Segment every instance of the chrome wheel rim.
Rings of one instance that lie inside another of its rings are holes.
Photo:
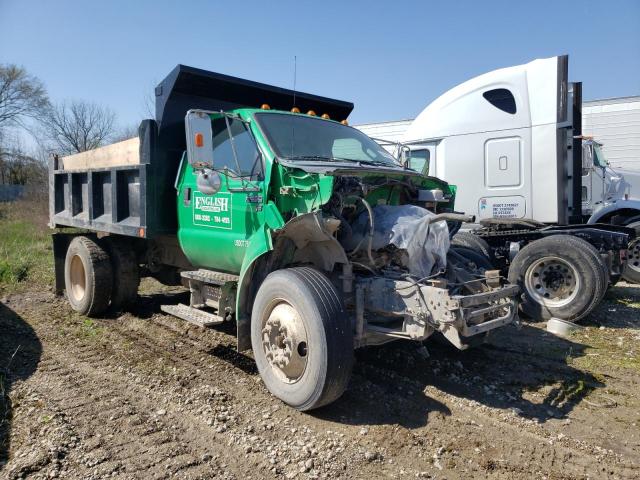
[[[76,302],[80,302],[84,297],[86,289],[86,274],[83,262],[79,255],[74,255],[71,260],[70,265],[70,294]]]
[[[266,359],[274,373],[284,383],[295,383],[302,377],[306,368],[308,356],[308,342],[307,333],[302,318],[294,307],[283,299],[274,299],[266,310],[262,320],[262,344]]]
[[[532,298],[543,305],[551,307],[562,307],[572,302],[575,298],[581,285],[581,280],[575,267],[565,260],[554,256],[549,256],[540,259],[533,263],[527,270],[525,276],[525,286],[527,291]]]

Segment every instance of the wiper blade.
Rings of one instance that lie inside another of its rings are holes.
[[[361,160],[361,162],[368,164],[389,167],[400,167],[401,169],[401,165],[394,163],[387,162],[376,160]]]
[[[359,163],[359,161],[357,160],[342,158],[325,156],[313,155],[301,155],[299,156],[291,156],[281,157],[285,160],[315,160],[333,162],[339,162],[346,161],[350,162]]]
[[[313,160],[338,163],[343,162],[355,163],[359,165],[366,164],[386,167],[391,168],[403,168],[401,165],[393,163],[376,160],[359,160],[350,158],[338,157],[334,157],[314,155],[302,155],[298,156],[290,156],[282,157],[282,159],[287,160]]]

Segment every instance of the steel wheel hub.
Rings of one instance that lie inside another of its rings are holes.
[[[632,270],[640,272],[640,240],[635,240],[629,247],[628,251],[627,266]]]
[[[580,278],[575,268],[569,263],[563,259],[549,256],[538,260],[529,267],[525,275],[525,286],[529,294],[538,302],[551,307],[560,307],[569,304],[576,296],[580,287]]]
[[[268,315],[263,321],[262,336],[262,343],[266,358],[273,370],[280,379],[287,383],[295,383],[303,374],[306,367],[308,350],[307,335],[303,322],[297,311],[288,303],[282,300],[277,300],[271,310],[267,309]]]
[[[69,273],[71,284],[70,294],[71,294],[76,302],[80,302],[84,298],[86,286],[86,278],[84,265],[79,255],[75,255],[71,260]]]

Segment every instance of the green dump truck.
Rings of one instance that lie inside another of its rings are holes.
[[[346,119],[354,106],[350,103],[284,89],[179,65],[156,88],[156,119],[142,121],[138,137],[68,157],[52,157],[50,167],[50,227],[60,228],[53,236],[57,293],[65,292],[72,309],[89,316],[125,309],[135,301],[140,278],[148,275],[166,284],[182,284],[190,289],[190,305],[162,305],[163,311],[203,327],[235,320],[239,350],[252,349],[262,380],[273,394],[295,408],[308,411],[336,400],[348,386],[355,348],[401,339],[423,340],[437,332],[461,350],[481,339],[491,330],[517,320],[517,286],[509,285],[472,250],[449,245],[450,238],[468,216],[454,212],[455,188],[445,182],[405,168],[363,133],[347,125]]]

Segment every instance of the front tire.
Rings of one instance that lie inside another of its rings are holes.
[[[106,310],[109,304],[111,297],[113,278],[112,268],[108,253],[93,240],[85,236],[77,236],[71,242],[68,248],[65,260],[65,286],[67,298],[73,310],[90,317],[97,316]]]
[[[450,249],[450,254],[453,252],[458,254],[461,258],[460,258],[455,255],[450,255],[447,261],[451,261],[459,266],[464,268],[468,271],[484,274],[485,271],[494,269],[491,262],[480,252],[471,248],[452,245]]]
[[[268,275],[258,290],[253,306],[251,324],[252,349],[258,369],[267,389],[275,396],[294,408],[302,411],[314,409],[333,402],[342,395],[348,384],[353,364],[353,337],[352,328],[338,292],[325,275],[311,268],[299,267],[274,271]]]
[[[628,257],[623,269],[622,276],[627,282],[638,284],[640,283],[640,238],[637,238],[629,244],[628,251]],[[636,230],[636,234],[640,237],[640,221],[628,224],[627,227],[632,228]]]
[[[475,251],[482,255],[491,263],[495,260],[490,246],[484,239],[470,232],[465,231],[463,232],[459,232],[455,234],[451,241],[451,245],[456,246],[464,247]]]
[[[554,317],[569,321],[577,321],[589,314],[602,298],[606,290],[607,280],[603,266],[595,249],[587,242],[579,238],[563,235],[556,235],[537,240],[524,247],[516,256],[510,266],[508,276],[510,283],[516,283],[521,287],[522,295],[521,310],[528,316],[535,320],[545,320]]]

